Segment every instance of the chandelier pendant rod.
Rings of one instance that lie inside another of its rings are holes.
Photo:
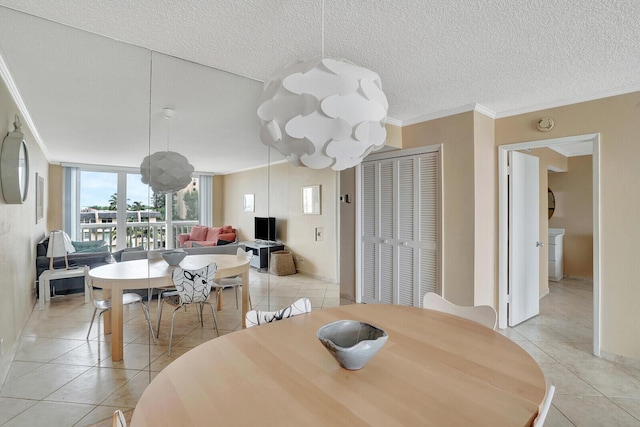
[[[325,56],[325,0],[322,0],[322,4],[321,35],[321,57],[324,58]]]
[[[152,89],[153,67],[153,51],[150,51],[150,56],[149,89],[149,97],[148,120],[148,134],[149,144],[148,151],[150,155],[152,151],[151,148],[151,136],[152,104]]]

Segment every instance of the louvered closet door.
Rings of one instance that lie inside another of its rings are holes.
[[[362,211],[367,213],[363,215],[361,225],[362,233],[361,254],[362,266],[368,266],[362,269],[361,278],[361,292],[362,302],[369,303],[377,302],[376,281],[376,273],[372,267],[378,265],[377,234],[378,213],[376,197],[378,193],[376,190],[376,180],[378,165],[377,163],[362,163],[362,170],[361,178],[362,186]]]
[[[418,232],[419,232],[418,243],[419,282],[420,285],[415,294],[418,299],[416,306],[421,306],[424,295],[428,292],[440,292],[438,284],[440,280],[439,262],[438,258],[439,250],[439,231],[440,223],[439,219],[440,205],[439,185],[440,181],[439,158],[437,152],[419,156],[417,160],[420,168],[419,178],[420,182],[419,187],[420,206]]]
[[[362,303],[389,303],[414,306],[420,306],[425,292],[437,291],[439,278],[438,265],[438,222],[439,185],[438,152],[420,155],[366,162],[362,163],[362,254],[361,288]]]
[[[397,296],[396,304],[413,306],[416,300],[414,291],[417,275],[415,269],[417,265],[415,261],[417,242],[417,232],[416,228],[419,209],[419,199],[416,195],[416,182],[415,178],[416,168],[414,164],[415,159],[410,157],[398,159],[398,202],[397,206],[398,214],[397,228],[398,234],[397,257],[397,269],[398,273],[397,288]]]

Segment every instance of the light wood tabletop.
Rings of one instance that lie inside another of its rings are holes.
[[[545,395],[546,383],[540,367],[521,347],[499,333],[475,323],[450,315],[426,309],[391,305],[358,304],[326,309],[225,335],[207,342],[184,354],[161,371],[142,394],[135,409],[132,420],[132,427],[236,425],[243,426],[396,426],[531,426]],[[367,321],[387,331],[389,340],[362,370],[350,371],[341,368],[315,336],[319,326],[340,319]]]
[[[103,289],[105,299],[111,298],[112,302],[111,310],[104,314],[104,326],[105,334],[112,333],[112,361],[118,361],[123,359],[123,314],[122,297],[123,289],[141,289],[165,287],[172,285],[171,275],[174,268],[161,259],[149,259],[135,260],[109,264],[97,267],[88,271],[93,286]],[[217,264],[216,279],[241,275],[243,287],[242,298],[243,328],[245,326],[244,318],[249,306],[248,298],[249,292],[248,288],[249,258],[234,255],[218,254],[207,254],[205,255],[187,255],[180,264],[180,268],[189,269],[200,269],[213,262]]]

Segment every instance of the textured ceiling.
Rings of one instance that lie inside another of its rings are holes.
[[[69,148],[81,138],[92,144],[98,133],[106,144],[135,135],[137,141],[148,137],[149,50],[173,56],[153,55],[159,68],[153,67],[152,116],[171,103],[176,109],[176,118],[169,124],[152,125],[152,145],[159,139],[172,139],[173,132],[202,142],[195,144],[195,152],[214,142],[245,147],[258,144],[255,112],[261,84],[273,70],[285,64],[322,53],[322,0],[274,1],[203,0],[175,1],[0,0],[1,5],[52,21],[34,19],[8,9],[0,9],[0,50],[53,159],[74,161]],[[453,2],[444,0],[370,1],[325,0],[324,51],[327,56],[344,58],[378,72],[389,102],[389,122],[407,124],[480,105],[497,117],[640,89],[640,2],[601,0],[500,0]],[[221,167],[203,158],[195,169],[219,172],[252,166],[246,162]],[[140,155],[131,153],[132,163]],[[73,28],[110,38],[105,39]]]

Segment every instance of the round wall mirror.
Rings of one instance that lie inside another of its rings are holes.
[[[555,208],[555,198],[554,194],[550,188],[548,188],[548,218],[549,220],[552,216],[554,212]]]
[[[26,200],[28,191],[29,167],[28,153],[24,137],[20,129],[21,125],[17,116],[16,118],[15,127],[15,132],[9,132],[3,141],[0,156],[0,181],[2,188],[2,192],[4,199],[7,204],[21,204]]]

